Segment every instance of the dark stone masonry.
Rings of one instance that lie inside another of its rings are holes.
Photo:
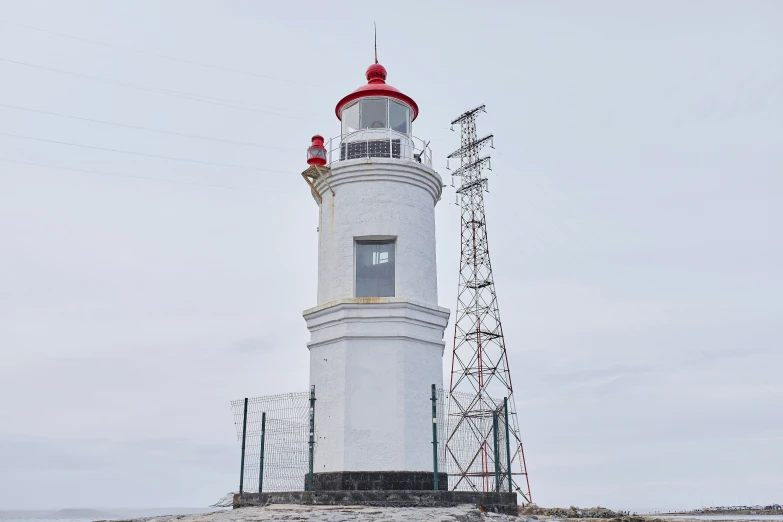
[[[434,476],[433,472],[393,471],[340,471],[313,473],[313,491],[434,491]],[[438,473],[439,480],[438,489],[444,491],[448,491],[448,473]],[[304,490],[307,490],[308,477],[304,476]]]
[[[386,507],[452,507],[468,504],[478,507],[490,512],[517,515],[518,510],[516,493],[457,491],[403,491],[355,490],[353,491],[314,491],[266,493],[246,493],[234,495],[233,507],[262,506],[273,504],[336,505]]]

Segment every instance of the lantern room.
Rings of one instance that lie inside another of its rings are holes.
[[[336,106],[335,113],[341,123],[340,150],[340,160],[355,159],[363,157],[384,157],[415,160],[421,162],[427,147],[423,142],[416,146],[417,139],[412,136],[412,123],[418,115],[418,106],[413,99],[386,83],[387,71],[382,65],[376,62],[369,67],[366,72],[367,83],[341,99]]]

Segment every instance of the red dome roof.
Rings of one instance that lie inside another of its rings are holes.
[[[364,97],[380,96],[392,98],[401,101],[410,106],[413,112],[411,121],[415,120],[418,114],[418,107],[415,101],[411,98],[385,82],[387,71],[381,64],[376,63],[369,66],[366,72],[366,76],[368,84],[360,87],[350,94],[342,98],[338,103],[335,110],[338,119],[341,119],[341,111],[343,107],[351,102]]]

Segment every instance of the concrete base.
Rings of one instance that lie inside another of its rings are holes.
[[[429,491],[434,489],[434,476],[432,472],[398,471],[339,471],[314,473],[313,478],[313,491]],[[448,491],[448,473],[439,473],[439,490]],[[306,490],[308,477],[304,477],[304,485]]]
[[[339,491],[247,493],[234,495],[233,507],[262,506],[272,504],[337,505],[356,505],[380,507],[451,507],[468,504],[476,507],[481,506],[488,511],[513,515],[518,515],[517,497],[515,493],[510,493],[459,491],[379,491]]]

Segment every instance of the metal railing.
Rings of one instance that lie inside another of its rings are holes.
[[[432,164],[432,152],[429,146],[429,142],[414,136],[389,129],[361,129],[351,133],[330,138],[326,144],[328,166],[340,161],[362,158],[369,158],[373,157],[399,159],[419,162],[431,168]]]

